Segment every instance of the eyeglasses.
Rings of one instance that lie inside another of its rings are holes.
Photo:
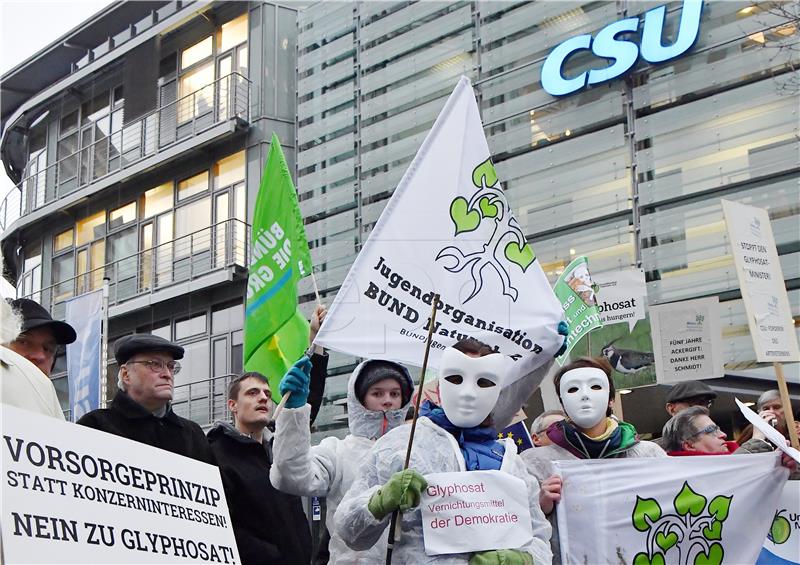
[[[166,369],[170,373],[174,375],[179,373],[181,369],[181,364],[176,361],[164,362],[160,360],[143,360],[139,361],[129,361],[125,364],[137,363],[144,364],[153,372],[162,372]]]
[[[712,424],[688,436],[687,439],[700,435],[705,434],[712,435],[716,435],[720,431],[720,427],[716,424]]]

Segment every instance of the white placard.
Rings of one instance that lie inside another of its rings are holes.
[[[605,325],[627,322],[629,328],[629,332],[633,331],[636,321],[646,317],[645,308],[647,292],[644,272],[640,269],[627,269],[618,271],[600,273],[593,276],[594,283],[598,286],[597,299],[601,322]]]
[[[717,378],[724,376],[724,368],[721,346],[721,328],[718,297],[699,299],[654,306],[650,307],[650,317],[657,378],[659,383],[671,383],[689,380]]]
[[[215,563],[232,564],[240,562],[219,472],[216,467],[107,433],[46,417],[2,404],[2,534],[5,563]]]
[[[440,473],[425,475],[428,485],[422,496],[421,505],[425,550],[428,555],[462,553],[496,549],[518,549],[533,540],[527,488],[522,479],[501,471],[471,471]]]
[[[785,437],[777,430],[771,426],[749,407],[740,402],[738,398],[735,398],[736,403],[742,413],[745,417],[753,426],[764,434],[769,441],[800,463],[800,451],[788,445]]]
[[[787,293],[768,213],[763,209],[722,199],[722,204],[736,269],[757,361],[762,362],[773,362],[800,361],[800,355]]]

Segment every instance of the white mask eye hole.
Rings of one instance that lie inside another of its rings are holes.
[[[569,387],[567,390],[568,393],[574,393],[578,392],[578,387],[572,386],[573,387]]]
[[[455,385],[459,385],[463,383],[463,377],[460,375],[450,375],[445,377],[445,381],[446,380],[450,383]]]
[[[592,385],[591,388],[593,390],[602,390],[602,386],[598,384],[594,384],[596,385]]]
[[[479,378],[477,382],[478,387],[483,388],[488,388],[496,386],[496,384],[490,380],[486,378]]]

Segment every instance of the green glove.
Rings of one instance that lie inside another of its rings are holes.
[[[523,551],[511,549],[503,549],[499,550],[493,550],[474,553],[470,558],[469,565],[533,565],[533,559],[531,555]]]
[[[422,475],[412,469],[407,469],[393,475],[386,484],[372,495],[368,503],[368,509],[376,519],[381,520],[390,513],[399,508],[403,512],[419,505],[421,493],[427,486],[427,482]]]

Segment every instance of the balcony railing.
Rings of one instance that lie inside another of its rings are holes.
[[[13,189],[8,192],[0,204],[0,233],[20,217],[92,183],[130,167],[179,143],[228,120],[239,119],[248,122],[250,115],[250,81],[242,75],[234,72],[153,111],[107,135],[96,127],[96,133],[103,134],[103,138],[64,157],[44,169],[28,175]]]
[[[106,277],[109,281],[109,306],[115,306],[140,296],[153,293],[179,283],[197,279],[210,273],[235,266],[246,268],[249,249],[249,226],[240,220],[229,219],[174,240],[149,248],[49,286],[24,297],[39,301],[51,310],[53,316],[60,319],[64,317],[65,301],[75,296],[101,288]]]
[[[206,428],[218,420],[230,421],[230,413],[227,406],[227,390],[230,383],[237,375],[227,374],[209,379],[178,385],[174,388],[172,407],[176,414],[193,421]]]

